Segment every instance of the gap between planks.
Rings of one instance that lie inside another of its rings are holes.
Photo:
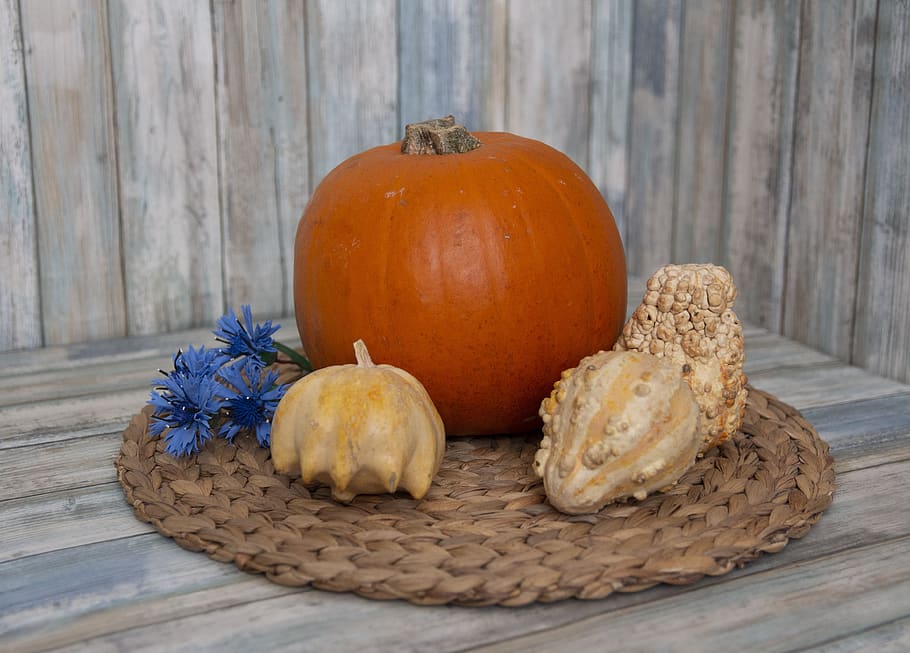
[[[746,567],[724,576],[706,579],[684,589],[664,585],[641,593],[617,595],[600,602],[563,602],[574,616],[583,613],[594,614],[606,607],[613,609],[614,614],[629,607],[690,593],[704,592],[717,585],[730,583],[769,571],[783,570],[781,574],[814,560],[841,554],[856,548],[855,543],[874,533],[884,542],[906,538],[909,524],[901,524],[885,517],[900,506],[900,496],[879,486],[869,473],[855,472],[848,477],[853,480],[845,484],[842,478],[839,492],[849,492],[815,528],[803,539],[792,543],[780,553],[763,556]],[[245,588],[261,589],[270,584],[254,585],[250,577],[225,565],[215,565],[203,555],[186,552],[164,538],[154,534],[135,536],[128,547],[147,551],[142,555],[116,553],[125,558],[123,564],[128,566],[127,558],[148,560],[144,568],[163,568],[150,563],[158,556],[163,560],[173,559],[175,567],[187,578],[197,579],[191,568],[198,568],[206,579],[213,575],[214,589],[211,585],[177,587],[161,578],[162,588],[151,602],[146,601],[152,588],[146,584],[141,600],[133,601],[134,594],[124,598],[131,604],[114,608],[114,613],[124,615],[112,620],[120,625],[129,614],[139,620],[129,630],[167,621],[167,618],[143,621],[142,617],[148,614],[180,615],[189,619],[211,612],[201,600],[191,599],[189,603],[199,607],[198,612],[186,614],[189,604],[175,611],[172,604],[177,591],[189,591],[193,598],[216,589],[223,600],[218,606],[229,610],[234,606],[248,606],[251,602],[243,600],[231,601],[228,593],[221,594],[227,584],[246,592]],[[44,620],[36,638],[25,631],[16,641],[22,646],[30,642],[35,646],[24,650],[38,650],[47,644],[72,641],[74,627],[86,635],[85,627],[96,636],[106,636],[112,633],[101,629],[112,622],[111,613],[99,612],[97,619],[90,615],[88,624],[83,623],[81,615],[77,613],[63,619],[67,625],[64,631],[52,631]],[[413,607],[401,602],[375,602],[349,595],[338,595],[326,592],[316,594],[302,600],[305,605],[287,606],[286,611],[293,611],[292,620],[302,611],[325,604],[347,614],[366,608],[368,614],[387,608],[395,614],[406,616]],[[480,609],[420,608],[430,617],[443,615],[443,619],[459,619],[465,615],[516,614],[532,616],[527,623],[537,623],[541,615],[545,620],[551,611],[560,611],[559,607],[538,605],[529,609]],[[100,555],[110,542],[101,542],[73,548],[80,550],[63,552],[63,558],[77,556],[80,565],[93,558],[92,551],[96,549],[95,557],[116,565],[117,555]],[[881,509],[877,511],[860,511],[866,497],[856,497],[852,503],[861,514],[857,517],[842,512],[850,507],[846,500],[855,495],[850,486],[866,492],[869,488],[878,490],[880,496],[873,502]],[[30,576],[26,568],[39,563],[24,558],[0,566],[0,579],[5,568],[13,577]],[[66,569],[65,561],[50,562],[55,558],[60,558],[61,553],[49,552],[34,557],[49,560],[38,565],[40,569],[53,570]],[[877,478],[892,478],[897,486],[907,472],[907,463],[894,465],[886,477],[876,473]],[[16,615],[16,620],[29,620],[28,614]],[[270,610],[266,604],[258,608],[267,614]],[[233,579],[228,583],[223,582],[225,573]],[[447,626],[457,631],[457,622]],[[81,609],[88,610],[89,606],[77,603]],[[102,577],[98,582],[107,585]]]
[[[648,637],[671,637],[676,644],[684,628],[654,629],[651,622],[685,621],[685,628],[702,627],[697,646],[688,650],[703,650],[711,639],[743,643],[753,636],[754,614],[746,614],[749,608],[761,608],[769,617],[784,621],[789,633],[776,632],[780,639],[804,635],[799,645],[812,645],[819,641],[797,616],[791,616],[813,591],[835,608],[848,604],[853,596],[862,597],[876,584],[887,602],[883,605],[881,622],[894,618],[895,611],[910,608],[899,601],[900,584],[881,585],[878,581],[910,566],[901,566],[908,553],[909,535],[854,549],[854,553],[865,554],[873,564],[866,567],[866,578],[843,573],[850,563],[840,551],[808,561],[798,561],[753,573],[736,573],[683,589],[671,586],[612,598],[627,605],[602,613],[614,601],[568,602],[517,609],[499,608],[417,608],[402,602],[371,601],[332,593],[289,593],[253,601],[243,601],[170,620],[169,633],[203,633],[221,640],[192,641],[185,638],[168,640],[156,622],[78,640],[76,650],[143,650],[166,646],[171,650],[196,650],[200,646],[242,650],[258,647],[300,650],[338,650],[342,645],[349,648],[395,646],[398,651],[421,651],[430,646],[439,651],[521,651],[542,649],[556,641],[575,644],[570,650],[603,650],[603,641],[585,641],[606,630],[623,637],[624,650],[662,650],[660,641],[632,648]],[[717,595],[729,595],[724,620],[691,620],[691,610],[710,615],[716,610]],[[430,629],[423,618],[419,631],[409,633],[407,627],[417,609],[426,617],[439,617]],[[732,597],[757,584],[775,590],[763,594],[757,591],[751,601]],[[517,632],[538,628],[536,632],[501,639],[506,622]],[[222,626],[243,621],[249,625],[244,631],[228,633]],[[844,616],[841,635],[847,636],[855,630],[849,615]],[[567,621],[553,625],[551,611],[568,616]],[[780,609],[788,600],[799,602],[793,611]],[[730,618],[739,617],[743,627],[735,628]],[[475,629],[465,634],[466,622],[474,623]],[[637,630],[633,639],[621,630]],[[473,636],[478,645],[463,646]]]
[[[692,609],[701,614],[717,614],[717,605],[705,606],[700,612],[695,604],[700,601],[719,602],[723,605],[737,605],[718,596],[708,597],[670,596],[650,604],[648,619],[636,614],[636,608],[626,608],[610,613],[583,618],[560,626],[482,646],[460,649],[458,653],[502,653],[544,649],[554,644],[576,651],[602,650],[593,633],[616,632],[625,625],[636,631],[631,641],[624,641],[623,650],[628,652],[662,650],[673,643],[676,651],[692,651],[736,649],[747,644],[769,651],[786,651],[796,647],[814,646],[833,639],[818,633],[815,640],[808,639],[821,628],[817,623],[807,624],[797,616],[800,607],[808,604],[807,597],[800,596],[801,585],[792,589],[798,596],[778,590],[775,597],[757,589],[752,597],[743,597],[737,607],[763,608],[766,614],[754,616],[740,628],[731,622],[732,608],[723,612],[724,619],[705,619],[690,624],[702,630],[675,628],[673,624],[691,616]],[[828,554],[807,562],[793,563],[756,574],[749,580],[762,585],[777,585],[782,588],[799,582],[798,578],[825,578],[814,582],[815,601],[831,603],[831,615],[840,607],[848,613],[829,617],[841,629],[837,639],[905,617],[896,610],[910,611],[910,594],[903,590],[910,586],[910,536],[903,536],[851,550],[876,556],[867,580],[861,573],[851,574],[842,573],[841,553]],[[882,594],[883,604],[866,610],[843,607],[852,602],[852,591],[858,596],[876,591]],[[858,626],[853,625],[860,615],[872,615],[874,608],[882,607],[880,620]],[[763,629],[766,636],[786,645],[782,646],[759,641],[757,630]],[[886,585],[877,582],[900,574],[896,582]],[[787,624],[758,623],[765,619],[792,622]],[[660,622],[662,628],[654,629],[647,621]],[[797,567],[800,574],[791,573]],[[727,586],[722,593],[731,592]]]
[[[115,480],[113,461],[120,450],[120,427],[99,434],[75,436],[38,444],[27,441],[19,446],[7,448],[0,462],[0,501],[44,494],[49,490],[73,489]],[[905,407],[910,400],[910,391],[882,397],[862,398],[849,402],[806,409],[804,414],[828,443],[836,460],[840,472],[904,458],[910,430],[910,412]],[[61,473],[57,464],[60,459],[74,463]]]
[[[790,653],[853,653],[860,651],[873,650],[877,653],[906,653],[910,648],[910,617],[904,617],[882,623],[860,630],[845,637],[826,641],[808,648],[795,649]]]

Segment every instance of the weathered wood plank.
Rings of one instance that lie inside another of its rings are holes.
[[[804,416],[830,445],[838,473],[904,459],[910,454],[910,393],[815,408],[809,408],[802,412]]]
[[[591,3],[578,0],[565,0],[557,7],[546,0],[510,0],[508,14],[508,62],[506,127],[508,131],[544,142],[562,152],[584,169],[588,163],[589,125],[589,88],[591,77]]]
[[[233,565],[221,564],[180,548],[172,541],[157,534],[149,534],[61,550],[51,555],[36,555],[0,565],[0,644],[18,652],[41,651],[94,637],[136,624],[163,626],[169,619],[300,591],[270,583],[263,578],[239,572]],[[52,623],[60,626],[49,629],[44,626]]]
[[[797,575],[784,568],[750,576],[748,587],[733,583],[713,588],[712,592],[692,592],[647,606],[647,615],[641,610],[631,610],[581,620],[566,626],[472,650],[498,653],[554,648],[578,651],[601,651],[604,632],[622,633],[623,650],[632,652],[664,650],[687,651],[756,649],[766,651],[787,651],[828,641],[835,637],[907,615],[910,607],[910,538],[904,537],[855,552],[863,557],[861,565],[851,554],[834,555],[804,563]],[[693,619],[692,614],[714,614],[720,604],[724,606],[724,619]]]
[[[890,461],[900,461],[910,457],[910,387],[902,393],[874,399],[862,399],[829,405],[804,408],[803,414],[829,444],[839,472],[864,468]],[[62,488],[84,487],[94,482],[107,482],[113,478],[111,463],[120,445],[119,431],[86,438],[72,437],[54,442],[8,449],[0,463],[0,500],[58,491]],[[57,473],[50,472],[41,458],[45,455],[68,461],[68,466]]]
[[[0,379],[5,379],[8,387],[16,384],[17,380],[36,374],[66,370],[76,371],[82,366],[109,363],[128,362],[144,358],[165,356],[190,343],[208,346],[209,342],[214,342],[210,329],[198,329],[141,336],[133,336],[66,345],[50,346],[25,350],[0,352]]]
[[[784,2],[748,2],[735,4],[733,53],[728,120],[728,147],[726,157],[726,187],[724,199],[723,261],[738,282],[740,299],[738,311],[744,320],[780,332],[792,161],[791,161],[798,52],[799,2],[788,0]]]
[[[910,388],[904,386],[904,392],[886,397],[856,400],[804,409],[804,415],[830,445],[840,471],[864,468],[889,461],[899,461],[910,457]],[[67,488],[83,487],[96,482],[103,483],[113,479],[112,461],[120,445],[120,431],[85,437],[77,437],[65,430],[56,441],[27,446],[9,447],[0,461],[0,500],[54,492]],[[66,468],[54,473],[46,466],[44,457],[69,461]]]
[[[910,616],[869,628],[865,628],[856,633],[806,649],[801,649],[800,653],[855,653],[861,651],[875,651],[875,653],[906,653],[910,648]]]
[[[506,0],[483,2],[456,0],[402,0],[399,4],[399,48],[401,79],[400,90],[400,121],[405,124],[453,114],[457,121],[473,131],[503,130],[505,123],[506,36]]]
[[[910,383],[910,219],[910,184],[906,175],[910,166],[910,48],[910,5],[905,2],[880,2],[877,24],[873,95],[866,178],[856,324],[853,342],[853,362],[871,370]]]
[[[398,113],[398,86],[397,13],[395,0],[347,0],[343,3],[332,0],[316,0],[306,4],[308,93],[309,103],[310,188],[314,188],[329,171],[345,159],[368,148],[396,141],[402,137],[403,130]]]
[[[117,432],[63,441],[6,449],[0,457],[0,506],[4,501],[37,495],[43,493],[69,490],[116,481],[116,472],[113,462],[121,447],[122,439]]]
[[[20,3],[25,56],[40,268],[41,311],[44,343],[51,345],[126,335],[126,314],[122,268],[111,75],[106,4],[103,0],[38,0]]]
[[[746,567],[747,572],[777,568],[783,561],[788,563],[809,560],[836,553],[847,555],[854,549],[910,534],[910,515],[899,508],[901,480],[900,475],[910,471],[910,461],[906,460],[837,474],[835,500],[821,519],[803,539],[793,541],[780,553],[764,557]]]
[[[0,407],[49,400],[60,400],[131,389],[150,388],[153,381],[160,378],[159,370],[170,370],[173,366],[173,356],[179,348],[186,348],[187,344],[197,347],[201,344],[209,344],[205,339],[187,340],[175,342],[173,346],[151,356],[97,362],[90,360],[76,366],[69,366],[10,377],[0,377]],[[281,342],[293,347],[300,347],[299,338],[282,338]]]
[[[748,379],[752,385],[769,393],[800,410],[809,408],[900,394],[907,392],[907,385],[896,382],[871,374],[860,368],[847,366],[839,363],[809,367],[783,368],[752,372]]]
[[[54,399],[0,408],[0,451],[25,447],[25,452],[41,444],[49,444],[66,440],[123,432],[133,415],[143,407],[149,395],[147,387],[119,391],[96,395],[88,395],[67,399]],[[4,451],[2,458],[3,464],[13,456],[12,451]]]
[[[9,500],[0,499],[0,520],[3,524],[3,546],[0,550],[0,563],[21,558],[99,542],[109,541],[154,531],[151,526],[136,519],[126,506],[123,490],[117,482]]]
[[[508,650],[547,649],[562,637],[571,650],[591,650],[592,640],[601,646],[605,630],[626,643],[636,644],[641,636],[650,645],[632,650],[674,650],[648,638],[691,636],[718,639],[725,631],[744,651],[750,636],[765,644],[777,628],[789,634],[803,615],[786,613],[803,609],[814,615],[799,642],[804,645],[815,643],[828,627],[831,634],[849,633],[870,614],[857,614],[835,628],[831,618],[843,615],[853,601],[870,601],[883,621],[907,608],[900,586],[910,573],[906,517],[895,529],[893,512],[879,513],[874,520],[863,517],[861,507],[854,516],[866,527],[883,529],[871,538],[849,518],[839,522],[850,531],[837,544],[850,546],[857,555],[826,547],[827,538],[813,538],[821,547],[809,547],[809,537],[726,576],[706,580],[687,588],[664,586],[640,593],[612,596],[607,601],[575,602],[530,606],[519,611],[500,608],[462,609],[422,608],[418,625],[411,617],[415,608],[401,602],[373,602],[346,595],[320,592],[295,593],[251,602],[229,587],[223,588],[218,611],[188,607],[178,619],[168,607],[172,593],[164,598],[153,584],[141,615],[126,602],[117,611],[131,615],[117,621],[117,632],[97,623],[98,636],[80,641],[78,650],[119,650],[167,646],[171,650],[217,647],[228,651],[256,645],[274,650],[356,650],[364,647],[375,649],[459,651],[497,641]],[[33,642],[71,640],[88,635],[70,620],[58,618],[55,623],[44,623],[41,633],[31,632]],[[692,615],[715,609],[719,599],[726,607],[724,621],[692,619]],[[167,612],[172,627],[163,632],[160,626],[146,626],[160,609]],[[682,621],[672,633],[652,626],[657,618]],[[815,608],[820,604],[834,612],[817,625]],[[801,600],[782,611],[780,602],[791,592]],[[224,626],[240,620],[247,626],[241,632]],[[776,628],[760,630],[761,619],[771,620]],[[889,608],[882,608],[884,600],[898,601]],[[857,541],[878,542],[860,548]],[[179,593],[192,600],[194,594],[185,590]],[[887,533],[903,533],[892,540]],[[41,569],[49,569],[50,555],[47,560]],[[25,560],[3,566],[19,566]],[[57,627],[71,633],[67,638]],[[99,570],[98,578],[109,574]]]
[[[839,362],[835,358],[777,334],[768,333],[761,335],[744,336],[745,352],[745,360],[744,369],[747,375],[758,372],[780,370],[781,368],[808,367],[821,364],[830,364]]]
[[[792,173],[793,177],[784,294],[783,333],[847,361],[851,352],[863,200],[864,165],[867,143],[877,0],[857,0],[845,3],[806,2],[802,6],[799,63],[799,80]]]
[[[725,0],[686,2],[683,8],[681,62],[679,74],[679,115],[676,127],[677,148],[675,213],[673,223],[672,260],[679,262],[714,262],[722,260],[721,242],[723,217],[723,194],[727,115],[727,85],[732,49],[732,28],[733,4]]]
[[[50,346],[26,350],[0,352],[0,385],[2,389],[18,383],[17,379],[27,380],[30,375],[67,370],[76,371],[81,368],[132,361],[141,366],[143,359],[153,359],[172,356],[179,348],[218,345],[212,334],[213,324],[208,327],[140,336],[134,336],[60,346]],[[274,338],[291,346],[299,346],[299,336],[294,318],[290,316],[274,317],[259,314],[254,308],[253,317],[255,322],[263,322],[269,319],[281,327]]]
[[[98,365],[88,365],[60,370],[52,370],[14,377],[0,378],[0,408],[34,402],[75,398],[130,389],[144,388],[151,389],[152,380],[161,378],[157,370],[172,368],[173,355],[167,354],[154,358],[137,360],[115,361]]]
[[[213,3],[217,62],[218,129],[223,237],[225,248],[225,293],[228,307],[249,303],[262,313],[287,314],[293,311],[292,279],[294,237],[298,220],[308,197],[306,51],[304,4],[289,0],[276,0],[268,2]]]
[[[593,6],[592,29],[593,33],[591,73],[589,155],[587,172],[602,193],[611,209],[624,241],[626,236],[625,196],[627,181],[629,107],[631,102],[632,36],[634,5],[632,0],[595,0]]]
[[[635,3],[632,72],[632,89],[628,138],[629,156],[625,211],[627,264],[631,273],[648,277],[658,268],[671,260],[672,252],[675,177],[681,16],[681,3],[675,0],[644,0]]]
[[[42,344],[36,229],[32,180],[32,160],[29,132],[23,49],[20,31],[19,4],[17,0],[0,0],[0,146],[0,254],[3,263],[3,281],[0,287],[0,351],[38,346]]]
[[[420,633],[402,626],[412,607],[396,602],[370,602],[346,595],[317,592],[297,595],[279,604],[253,602],[280,595],[276,586],[211,561],[201,554],[189,554],[158,534],[68,548],[76,524],[87,516],[68,512],[49,526],[60,530],[61,550],[0,564],[0,586],[19,591],[0,591],[0,632],[11,631],[18,650],[36,650],[93,637],[109,636],[112,630],[141,629],[147,625],[234,606],[247,615],[243,623],[259,623],[252,616],[275,612],[276,628],[293,631],[287,636],[313,640],[314,651],[345,645],[379,646],[363,638],[392,643],[397,634],[405,650],[421,650],[447,640],[466,646],[569,623],[585,617],[645,604],[692,591],[707,594],[714,585],[732,583],[747,592],[753,574],[780,567],[800,562],[910,534],[910,513],[901,509],[903,497],[899,489],[910,470],[910,461],[906,461],[840,475],[835,503],[808,536],[772,556],[765,556],[732,575],[706,580],[690,588],[661,587],[641,593],[615,596],[604,602],[568,602],[550,606],[533,606],[519,611],[504,609],[452,610],[445,608],[421,608]],[[361,624],[361,629],[330,628],[302,631],[301,611],[307,613],[312,624],[342,613]],[[122,517],[129,514],[124,504],[121,514],[96,515],[100,534],[119,534]],[[34,533],[16,530],[12,546],[25,549],[46,546]],[[117,486],[110,484],[89,489],[80,501],[100,505]],[[132,649],[161,628],[111,638],[126,641]],[[69,599],[63,604],[52,608],[51,601],[64,595]],[[267,636],[264,625],[249,634]],[[216,593],[217,607],[205,602]],[[458,635],[468,622],[474,626]],[[136,560],[145,561],[139,569]]]
[[[110,5],[114,84],[116,89],[118,154],[129,334],[145,334],[211,324],[222,311],[223,295],[220,217],[219,213],[215,97],[215,75],[209,2],[201,0],[176,4],[161,0],[141,3],[113,0]]]

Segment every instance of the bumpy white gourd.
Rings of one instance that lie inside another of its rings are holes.
[[[276,471],[289,474],[299,471],[304,483],[318,482],[330,486],[335,499],[348,502],[358,494],[392,493],[401,488],[419,500],[426,494],[441,464],[445,445],[445,429],[439,414],[421,383],[408,372],[394,366],[373,364],[364,343],[358,340],[354,345],[357,364],[331,366],[315,371],[296,382],[280,401],[273,420],[271,435],[271,454]]]
[[[681,366],[644,352],[603,352],[584,358],[576,368],[565,371],[541,406],[544,436],[535,457],[534,469],[542,478],[549,502],[558,510],[572,514],[596,512],[609,503],[631,497],[641,500],[651,493],[675,483],[694,463],[700,442],[698,430],[699,408],[691,390],[683,379]]]
[[[747,396],[742,325],[733,309],[738,291],[731,275],[725,268],[711,264],[664,265],[648,279],[646,292],[641,303],[626,323],[614,349],[640,351],[671,359],[683,368],[683,376],[692,389],[701,410],[701,454],[733,436],[742,424]]]

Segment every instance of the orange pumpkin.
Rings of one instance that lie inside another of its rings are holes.
[[[585,173],[566,156],[543,143],[507,133],[476,133],[479,144],[450,118],[409,125],[405,142],[377,147],[351,157],[328,174],[314,192],[299,222],[295,245],[294,292],[296,318],[304,348],[315,368],[352,362],[350,342],[363,338],[377,361],[407,369],[424,384],[451,435],[521,432],[538,428],[537,408],[563,370],[572,367],[584,356],[613,345],[624,323],[626,299],[625,259],[619,234],[607,204]]]

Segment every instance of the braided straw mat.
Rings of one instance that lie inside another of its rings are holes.
[[[357,497],[349,506],[332,501],[326,487],[306,486],[273,471],[269,451],[257,445],[255,438],[240,434],[232,446],[219,437],[209,441],[198,455],[177,460],[164,452],[162,440],[148,437],[149,406],[135,416],[123,434],[123,445],[116,463],[118,476],[136,516],[189,550],[202,551],[218,561],[232,561],[242,570],[259,573],[279,584],[352,592],[375,599],[401,598],[416,604],[517,605],[570,598],[596,599],[617,591],[638,591],[660,583],[687,584],[707,575],[721,575],[765,552],[779,552],[790,539],[804,536],[831,502],[834,489],[833,462],[826,443],[795,409],[758,390],[750,389],[744,424],[735,438],[700,459],[672,489],[641,501],[609,506],[594,515],[568,516],[551,509],[531,465],[541,434],[449,439],[443,464],[428,495],[420,502],[404,494]]]

